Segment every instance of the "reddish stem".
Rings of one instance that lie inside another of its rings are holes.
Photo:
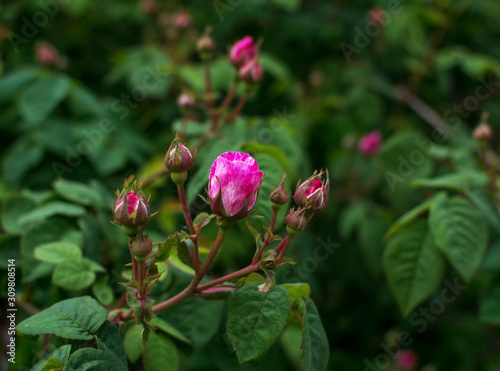
[[[183,301],[195,293],[198,285],[204,277],[217,253],[223,241],[225,235],[226,229],[220,228],[216,239],[213,244],[211,249],[208,255],[198,271],[196,273],[188,287],[186,287],[183,291],[171,298],[152,307],[154,313],[159,312],[168,308]]]
[[[260,269],[258,262],[257,264],[252,264],[242,269],[214,280],[205,284],[198,286],[196,290],[198,292],[202,291],[217,285],[224,282],[233,280],[240,277],[256,271]]]
[[[248,96],[247,92],[246,94],[245,92],[242,97],[240,99],[236,106],[224,123],[225,125],[230,124],[235,120],[237,116],[240,112],[244,106],[247,100]]]

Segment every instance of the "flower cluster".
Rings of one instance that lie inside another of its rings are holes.
[[[257,83],[261,81],[262,77],[262,70],[258,58],[258,49],[254,42],[253,38],[251,36],[247,36],[234,44],[229,53],[229,60],[237,70],[239,79],[248,83]]]

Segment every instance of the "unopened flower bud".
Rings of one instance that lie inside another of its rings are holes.
[[[137,193],[133,191],[127,193],[125,188],[119,195],[114,207],[115,223],[127,228],[123,230],[128,234],[133,236],[135,231],[136,233],[138,227],[145,224],[149,216],[149,204],[142,192]]]
[[[235,43],[231,49],[229,55],[229,59],[232,64],[237,68],[241,67],[249,61],[255,58],[257,54],[257,48],[251,36],[247,36]]]
[[[181,93],[177,99],[177,104],[180,109],[187,109],[195,107],[195,98],[191,95],[187,93]]]
[[[176,28],[180,30],[183,30],[189,27],[191,23],[191,19],[190,15],[186,12],[180,12],[174,15],[173,23]]]
[[[288,234],[292,234],[292,235],[296,234],[300,231],[305,229],[307,225],[306,210],[305,208],[300,208],[297,210],[291,209],[285,219],[285,222],[287,226],[287,230]]]
[[[198,51],[203,55],[211,55],[214,51],[216,47],[215,43],[211,36],[207,33],[204,33],[197,41],[197,42],[196,46]]]
[[[130,246],[132,253],[135,257],[140,259],[143,258],[147,257],[152,251],[152,243],[148,236],[145,236],[141,234],[137,236],[136,236],[132,242]]]
[[[474,129],[473,133],[473,137],[478,140],[482,141],[487,142],[492,138],[493,134],[492,129],[487,123],[483,122],[482,122]]]
[[[414,351],[410,350],[402,350],[399,355],[397,359],[397,361],[398,369],[402,371],[410,371],[415,370],[418,362],[418,357],[416,353]]]
[[[245,64],[241,67],[238,73],[239,78],[243,81],[248,83],[255,84],[262,80],[262,70],[259,63],[257,59],[252,59]]]
[[[329,191],[329,178],[328,169],[312,176],[302,183],[298,183],[294,196],[294,199],[298,206],[306,208],[314,212],[318,212],[324,209],[328,201]],[[323,175],[326,175],[326,179],[322,180]]]
[[[367,156],[375,156],[379,151],[381,147],[382,140],[382,136],[380,132],[376,130],[371,132],[367,134],[361,138],[358,145],[359,151],[362,155]]]
[[[287,203],[290,197],[287,193],[284,187],[284,183],[287,176],[286,172],[283,176],[278,188],[273,190],[270,195],[270,199],[272,206],[273,209],[280,209],[283,205]]]
[[[188,148],[181,143],[180,138],[176,137],[172,142],[166,154],[164,163],[167,172],[178,173],[182,173],[188,170],[192,167],[193,163],[193,157],[191,153]]]
[[[37,62],[43,65],[49,66],[50,65],[54,65],[58,62],[59,58],[59,54],[57,50],[51,45],[45,42],[41,42],[36,45],[35,54]]]

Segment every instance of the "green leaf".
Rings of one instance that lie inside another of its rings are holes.
[[[56,267],[53,276],[53,283],[68,290],[81,290],[91,285],[95,280],[95,274],[90,265],[86,262],[82,260],[65,260]]]
[[[294,367],[296,370],[300,370],[302,361],[301,358],[301,350],[302,330],[301,326],[298,322],[297,324],[292,324],[287,326],[280,339],[280,343],[289,361]]]
[[[494,232],[500,235],[500,215],[498,210],[492,201],[491,198],[485,190],[486,189],[478,187],[473,189],[465,190],[465,193],[470,201],[482,214],[484,218],[488,223]]]
[[[144,351],[143,360],[145,371],[165,371],[167,366],[169,371],[170,370],[174,371],[179,369],[179,358],[177,349],[174,343],[166,336],[152,332],[147,343],[144,346]]]
[[[16,197],[7,201],[3,207],[2,214],[2,222],[4,230],[9,233],[17,235],[22,234],[25,230],[24,226],[20,221],[23,215],[30,211],[35,207],[35,203],[31,200],[27,198],[23,197]]]
[[[64,366],[62,362],[59,359],[55,358],[51,358],[46,361],[46,362],[42,367],[40,370],[41,371],[58,371],[62,370],[63,366]]]
[[[39,123],[45,120],[47,117],[68,94],[71,86],[70,81],[68,78],[62,75],[53,75],[39,80],[36,82],[25,91],[20,100],[20,110],[23,117],[27,122],[35,124]]]
[[[208,301],[198,297],[192,297],[188,299],[172,308],[158,314],[158,316],[166,320],[175,327],[192,342],[194,349],[199,349],[208,343],[218,330],[221,318],[222,309],[224,308],[224,303],[219,301]]]
[[[388,279],[391,290],[396,298],[403,316],[408,316],[415,307],[433,293],[439,285],[443,277],[445,265],[444,258],[434,242],[432,236],[429,232],[427,221],[420,220],[403,229],[391,239],[386,248],[383,258],[383,267]]]
[[[429,218],[430,230],[434,238],[436,244],[446,256],[452,265],[467,283],[471,279],[474,273],[481,263],[483,255],[487,247],[488,235],[488,229],[483,219],[477,210],[471,206],[469,202],[462,198],[455,197],[448,200],[442,199],[432,205]]]
[[[302,352],[301,356],[302,362],[302,371],[321,371],[327,369],[329,358],[329,345],[327,336],[322,324],[320,316],[314,303],[309,297],[302,297],[295,302],[293,306],[297,305],[301,307],[302,317],[302,342],[301,346]]]
[[[485,296],[481,300],[480,304],[479,317],[482,322],[496,325],[500,325],[500,286],[498,278],[494,283],[488,290]]]
[[[54,269],[54,264],[43,262],[41,262],[35,258],[34,253],[35,248],[41,244],[48,242],[60,241],[67,227],[67,223],[62,220],[52,220],[48,221],[43,221],[32,226],[27,231],[23,236],[21,243],[21,249],[23,257],[23,282],[29,282],[35,279],[51,274]]]
[[[71,345],[67,344],[69,345],[64,345],[47,354],[41,359],[32,367],[30,371],[41,371],[45,365],[48,360],[53,359],[57,359],[64,365],[68,360],[70,355]]]
[[[57,180],[53,184],[54,189],[59,196],[67,200],[87,206],[106,206],[100,194],[92,187],[82,183],[66,180],[62,178]]]
[[[263,144],[258,142],[247,142],[241,145],[241,150],[246,152],[250,152],[254,154],[254,155],[259,154],[264,154],[268,155],[276,160],[287,173],[290,174],[293,172],[291,168],[287,157],[282,149],[276,146],[267,144]]]
[[[54,201],[43,205],[26,214],[20,219],[20,223],[24,224],[24,225],[38,221],[46,219],[54,215],[62,215],[70,217],[76,217],[85,215],[86,211],[84,207],[81,206],[59,201]]]
[[[171,251],[173,247],[178,245],[180,240],[179,234],[173,234],[175,235],[170,235],[164,243],[160,243],[158,247],[158,250],[154,258],[158,261],[165,261],[169,258],[170,254]]]
[[[30,317],[18,324],[16,328],[19,332],[30,335],[51,334],[65,338],[80,340],[90,340],[107,318],[107,310],[103,307],[94,299],[88,296],[74,298],[61,301],[46,309]]]
[[[165,320],[157,316],[149,323],[153,326],[156,327],[167,334],[187,344],[191,344],[191,341],[181,332],[175,327]]]
[[[113,305],[114,298],[114,294],[111,288],[108,283],[108,277],[106,276],[101,279],[92,286],[92,292],[95,297],[102,305],[109,306]]]
[[[3,173],[8,181],[15,185],[17,185],[29,170],[33,168],[40,163],[43,159],[44,150],[38,142],[27,136],[23,136],[12,145],[9,147],[4,156],[3,167]]]
[[[125,370],[118,365],[114,363],[112,358],[110,358],[109,354],[106,352],[92,348],[84,348],[78,350],[72,354],[69,360],[64,369],[64,371],[99,371],[103,370],[110,371],[122,371]]]
[[[127,358],[124,347],[122,338],[118,329],[118,327],[109,321],[105,321],[96,334],[96,337],[99,349],[107,353],[118,370],[128,370],[128,365]]]
[[[340,219],[339,228],[340,235],[342,238],[346,238],[350,236],[354,231],[362,222],[367,214],[368,210],[366,203],[362,202],[358,202],[347,205],[342,212]]]
[[[384,214],[377,210],[379,212],[374,215],[367,215],[359,226],[358,233],[358,238],[359,244],[364,256],[366,264],[374,276],[376,276],[380,274],[382,270],[382,257],[384,248],[383,239],[385,233],[389,227],[390,224]]]
[[[395,234],[419,218],[423,214],[427,212],[438,197],[441,198],[445,197],[445,193],[438,193],[415,207],[404,214],[393,223],[389,230],[384,237],[385,242]]]
[[[428,179],[416,179],[411,182],[412,187],[442,188],[445,188],[457,191],[462,191],[471,187],[480,186],[485,186],[490,182],[486,173],[469,170],[458,173],[447,174]]]
[[[251,283],[244,286],[236,292],[232,299],[229,307],[227,325],[227,335],[240,363],[251,360],[265,353],[275,342],[279,337],[285,326],[289,316],[291,303],[289,294],[286,289],[280,286],[275,287],[266,293],[259,292],[257,289],[258,283]]]
[[[141,337],[142,331],[142,326],[138,325],[134,323],[130,325],[125,334],[124,339],[124,346],[127,356],[131,363],[134,363],[141,357],[142,353]]]
[[[22,90],[36,79],[40,70],[37,68],[27,68],[17,71],[13,72],[7,75],[0,79],[0,103],[3,103],[13,98],[17,94],[21,92]]]
[[[36,247],[34,251],[34,255],[38,260],[51,263],[62,263],[63,261],[68,259],[73,260],[81,260],[82,256],[82,252],[80,248],[76,245],[70,242],[60,241],[62,242],[53,242],[42,244]]]
[[[304,296],[309,297],[311,292],[311,288],[309,284],[307,283],[292,283],[288,284],[284,284],[278,285],[286,289],[290,297],[291,303],[292,303],[297,299],[300,297]]]

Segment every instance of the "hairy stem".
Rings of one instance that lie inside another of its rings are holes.
[[[289,234],[283,241],[286,241],[283,246],[276,260],[279,262],[284,256],[286,253],[294,236]]]
[[[199,270],[199,259],[198,240],[197,235],[189,210],[185,195],[184,184],[182,184],[177,186],[178,190],[179,198],[182,208],[185,219],[189,229],[190,234],[196,236],[191,240],[193,241],[194,249],[193,265],[196,272]]]
[[[251,265],[230,274],[224,276],[202,285],[198,286],[196,290],[198,292],[200,292],[207,289],[227,281],[230,281],[256,271],[260,269],[259,265],[257,264],[251,264]]]
[[[198,284],[199,284],[207,272],[221,245],[225,236],[226,230],[222,228],[220,228],[216,239],[213,244],[211,249],[208,255],[198,271],[196,273],[188,287],[173,297],[152,307],[154,313],[159,312],[168,308],[183,301],[191,296],[196,292]]]

